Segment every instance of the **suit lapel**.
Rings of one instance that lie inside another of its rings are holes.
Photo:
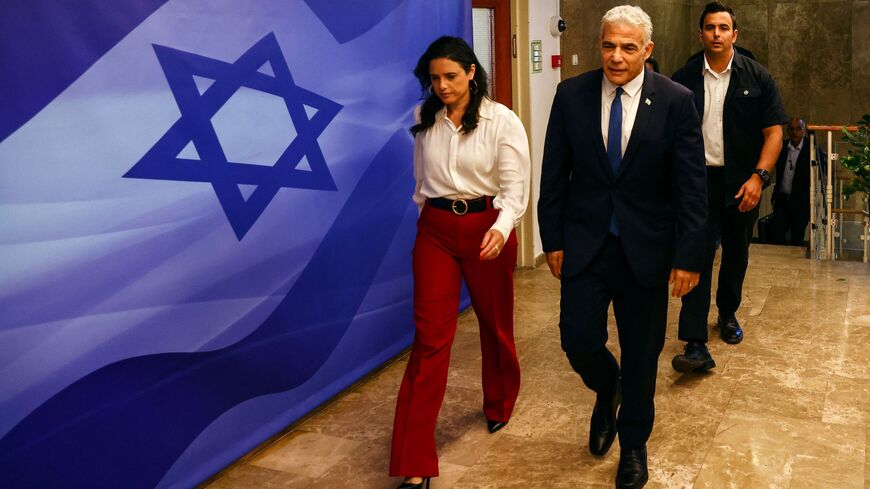
[[[643,135],[650,120],[655,104],[655,91],[654,76],[645,71],[642,89],[638,95],[640,99],[631,134],[624,154],[622,160],[618,177],[625,173],[632,162],[640,144]]]
[[[589,111],[585,111],[588,116],[587,124],[589,124],[590,128],[597,137],[593,138],[596,152],[604,173],[612,180],[614,177],[606,152],[603,136],[601,129],[602,97],[603,70],[599,68],[596,79],[598,81],[591,83],[587,95],[590,104],[595,110]]]
[[[803,178],[804,174],[809,174],[810,158],[809,137],[805,137],[803,140],[803,145],[795,165],[795,176],[799,175]]]
[[[776,164],[775,168],[776,174],[776,184],[778,187],[781,183],[787,159],[788,159],[788,142],[784,142],[783,147],[778,155]]]
[[[699,119],[703,121],[703,117],[705,109],[705,92],[703,66],[704,68],[704,55],[702,54],[698,62],[696,62],[688,69],[691,76],[692,86],[688,87],[693,92],[695,99],[695,105],[698,111]]]

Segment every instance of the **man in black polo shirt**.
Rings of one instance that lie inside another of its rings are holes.
[[[704,48],[704,55],[691,60],[673,75],[672,79],[694,91],[696,106],[701,117],[707,167],[709,214],[705,263],[698,286],[683,297],[679,323],[679,338],[687,343],[684,352],[673,359],[673,367],[680,372],[704,372],[716,366],[706,346],[708,335],[707,321],[711,302],[711,280],[714,256],[720,242],[722,251],[716,300],[721,338],[728,344],[737,344],[743,339],[743,333],[735,314],[741,302],[743,283],[748,262],[748,252],[763,187],[769,184],[770,172],[774,167],[782,145],[781,125],[787,121],[779,92],[769,72],[757,62],[736,52],[733,45],[738,35],[736,16],[731,8],[718,2],[706,4],[699,22],[699,37]]]

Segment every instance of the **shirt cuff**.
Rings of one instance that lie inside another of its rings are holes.
[[[498,230],[502,235],[506,243],[507,239],[508,240],[510,233],[514,228],[513,221],[511,217],[508,212],[501,210],[497,219],[490,229]]]

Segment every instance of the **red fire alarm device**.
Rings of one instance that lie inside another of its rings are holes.
[[[552,55],[551,58],[551,64],[552,68],[560,68],[562,65],[562,56],[560,55]]]

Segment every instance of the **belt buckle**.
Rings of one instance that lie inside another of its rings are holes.
[[[468,202],[464,199],[456,199],[451,202],[451,209],[454,214],[459,216],[464,215],[468,212]],[[464,207],[461,212],[457,208],[457,203],[461,203]]]

